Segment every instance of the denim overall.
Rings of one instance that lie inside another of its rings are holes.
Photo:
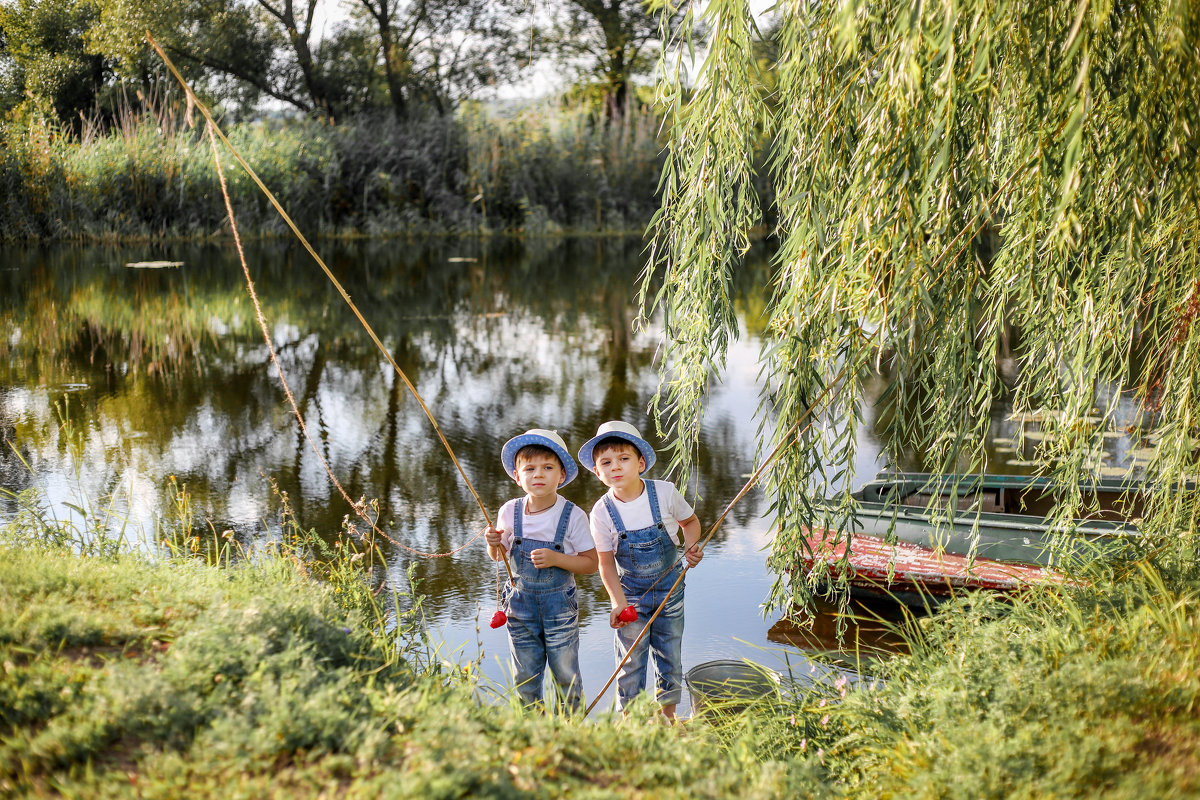
[[[568,500],[560,516],[554,541],[549,542],[523,538],[524,499],[519,499],[514,508],[514,534],[510,551],[516,586],[508,591],[508,629],[517,690],[526,706],[541,702],[544,670],[547,664],[569,707],[578,708],[582,702],[582,679],[579,666],[578,605],[573,574],[560,567],[536,568],[530,559],[533,550],[545,548],[563,552],[563,543],[574,506]]]
[[[610,496],[606,494],[603,498],[618,535],[614,556],[621,585],[628,602],[637,608],[639,619],[616,630],[615,647],[619,663],[680,575],[682,568],[677,559],[677,548],[663,525],[654,481],[646,480],[644,484],[654,521],[652,526],[631,531],[627,530]],[[658,678],[657,699],[661,705],[678,704],[682,693],[683,582],[678,588],[618,675],[618,705],[622,708],[646,687],[648,655],[653,655]]]

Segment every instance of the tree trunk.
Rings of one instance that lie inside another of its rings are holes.
[[[398,120],[405,118],[408,112],[407,101],[405,94],[405,77],[408,47],[398,41],[392,18],[395,9],[390,0],[379,0],[375,3],[370,0],[360,0],[361,4],[375,21],[379,31],[380,51],[383,62],[385,76],[394,116]],[[424,3],[418,13],[424,14]]]
[[[283,25],[293,49],[306,91],[312,99],[312,106],[320,115],[332,120],[334,116],[332,99],[329,95],[328,89],[318,72],[309,42],[316,5],[315,0],[308,0],[304,13],[304,21],[302,27],[297,21],[293,0],[284,0],[282,6],[277,8],[267,0],[258,0],[260,6],[279,21]]]

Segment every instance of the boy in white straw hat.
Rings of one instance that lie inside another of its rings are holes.
[[[591,531],[599,557],[599,572],[611,600],[610,624],[616,631],[615,642],[616,656],[619,664],[682,572],[676,549],[681,544],[689,567],[696,566],[704,555],[697,546],[702,530],[694,511],[671,481],[643,480],[642,476],[657,461],[655,451],[632,424],[613,420],[600,425],[596,435],[584,444],[578,454],[580,463],[595,474],[610,490],[595,503],[590,514]],[[657,699],[666,718],[673,720],[683,690],[682,639],[684,619],[684,595],[682,582],[620,671],[617,683],[618,706],[623,709],[646,687],[649,657],[653,655],[657,676]],[[630,622],[626,605],[636,608],[637,617]]]
[[[567,706],[573,710],[582,707],[582,679],[579,666],[579,618],[574,574],[589,574],[597,569],[597,556],[584,511],[558,495],[558,490],[575,478],[579,471],[562,438],[552,430],[532,429],[507,441],[500,456],[504,468],[526,494],[505,503],[498,512],[496,527],[484,531],[489,555],[495,562],[509,556],[516,585],[507,589],[509,640],[517,692],[528,707],[536,704],[542,699],[544,671],[547,665]]]

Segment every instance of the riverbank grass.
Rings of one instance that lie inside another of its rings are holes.
[[[169,797],[280,797],[641,796],[686,797],[774,796],[788,791],[784,770],[762,770],[753,755],[722,751],[700,731],[684,736],[662,725],[631,720],[621,724],[583,722],[523,712],[504,702],[484,703],[476,695],[472,668],[442,663],[428,651],[417,628],[397,645],[391,635],[381,635],[371,616],[342,606],[335,586],[316,581],[302,562],[283,551],[225,567],[177,557],[154,562],[139,554],[83,558],[63,549],[27,546],[0,545],[0,792],[6,796]]]
[[[389,115],[363,115],[334,126],[303,119],[275,119],[230,123],[225,133],[307,236],[363,237],[432,234],[473,235],[484,234],[641,233],[657,205],[656,190],[661,164],[658,115],[647,109],[633,110],[621,123],[605,124],[588,105],[543,105],[505,116],[470,103],[455,115],[397,121]],[[211,147],[200,128],[188,126],[183,108],[161,103],[137,113],[125,110],[107,130],[90,124],[82,138],[72,138],[42,122],[0,122],[0,241],[147,241],[173,239],[202,240],[230,233]],[[256,185],[222,148],[228,187],[241,235],[254,237],[292,236],[287,226]]]
[[[1048,593],[1009,603],[982,595],[955,605],[929,619],[909,636],[912,655],[885,664],[886,688],[873,697],[864,693],[851,694],[830,723],[838,731],[827,744],[828,777],[854,794],[877,797],[1193,797],[1200,794],[1200,597],[1196,582],[1178,575],[1169,579],[1145,564],[1119,581],[1064,595]]]
[[[365,587],[363,557],[347,543],[310,559],[312,539],[290,518],[280,542],[237,560],[219,546],[205,559],[190,537],[168,537],[164,557],[99,549],[90,554],[9,527],[0,531],[0,788],[4,796],[157,797],[787,797],[1191,797],[1200,792],[1200,582],[1143,564],[1118,580],[1068,594],[1036,594],[1009,603],[982,595],[964,599],[906,628],[910,652],[873,663],[874,688],[842,681],[811,691],[792,690],[737,715],[710,711],[677,728],[660,724],[649,699],[624,718],[573,719],[521,711],[501,687],[482,687],[474,665],[445,662],[429,651],[412,597],[400,595],[386,603]],[[389,607],[401,609],[399,628],[383,633]]]

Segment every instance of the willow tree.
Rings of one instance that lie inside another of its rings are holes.
[[[1042,420],[1036,462],[1062,488],[1056,513],[1064,518],[1087,510],[1078,486],[1095,474],[1095,455],[1114,426],[1112,396],[1132,399],[1156,427],[1157,450],[1145,471],[1157,483],[1142,526],[1177,562],[1196,564],[1196,494],[1177,490],[1178,481],[1200,472],[1200,4],[1165,0],[1125,3],[1052,0],[780,2],[775,94],[765,98],[754,49],[755,25],[746,0],[712,0],[687,16],[681,37],[702,19],[707,51],[697,74],[686,75],[686,46],[663,69],[658,91],[671,120],[661,208],[652,224],[651,258],[643,291],[649,310],[662,308],[666,322],[665,371],[653,408],[664,433],[675,443],[674,465],[685,470],[694,455],[707,388],[736,332],[730,283],[766,210],[773,211],[778,242],[763,352],[762,451],[788,439],[767,480],[779,526],[770,563],[781,575],[772,600],[803,598],[826,575],[793,571],[802,525],[846,529],[853,523],[849,498],[868,382],[883,368],[890,378],[879,412],[888,425],[887,457],[915,448],[936,473],[986,469],[984,443],[996,400]],[[753,189],[756,147],[770,147],[767,171],[777,205],[763,210]],[[1000,378],[1010,351],[1018,369]]]

